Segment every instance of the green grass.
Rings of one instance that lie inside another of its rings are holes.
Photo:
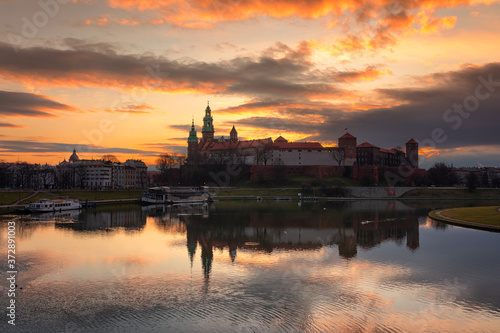
[[[50,199],[55,199],[56,197],[48,195],[45,193],[42,192],[26,200],[23,200],[19,203],[26,206],[27,204],[39,201],[41,199],[47,198]]]
[[[322,186],[331,187],[344,186],[342,187],[360,186],[360,183],[349,178],[340,176],[324,178],[319,179],[317,178],[306,176],[287,176],[277,181],[272,179],[270,179],[259,181],[258,180],[246,181],[236,185],[239,187],[248,188],[300,188],[304,185],[308,185],[314,187],[320,188]]]
[[[263,188],[235,188],[233,189],[214,189],[213,192],[215,192],[216,196],[290,196],[297,197],[297,193],[299,193],[302,191],[299,189],[285,189]]]
[[[444,189],[434,188],[430,189],[424,188],[422,189],[418,189],[412,190],[402,195],[402,198],[434,198],[438,199],[441,198],[454,198],[473,199],[500,198],[500,189],[493,188],[479,189],[472,192],[466,189]]]
[[[112,190],[77,190],[73,191],[52,191],[52,193],[61,197],[68,197],[73,199],[77,199],[82,201],[89,200],[87,201],[104,200],[111,200],[134,199],[140,199],[145,190],[118,190],[120,191]]]
[[[488,206],[484,207],[465,207],[441,210],[441,214],[444,218],[448,218],[457,219],[469,222],[476,223],[486,224],[494,226],[500,226],[500,217],[499,206]],[[431,217],[440,220],[444,220],[435,214],[438,211],[433,211],[428,215]],[[455,223],[455,221],[449,221]]]
[[[27,197],[34,193],[33,191],[24,191],[20,192],[16,191],[1,191],[0,194],[0,205],[9,205],[13,204],[19,200]]]

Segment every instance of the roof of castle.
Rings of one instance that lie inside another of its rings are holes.
[[[355,137],[349,133],[347,131],[347,133],[340,137],[339,139],[356,139],[356,137]]]
[[[380,148],[367,142],[365,142],[357,146],[357,148]]]
[[[274,143],[278,143],[287,142],[289,141],[287,140],[281,136],[279,136],[275,141],[274,139]]]
[[[408,144],[418,144],[418,142],[412,138],[413,139],[411,139],[407,142],[405,143]]]
[[[200,141],[198,148],[200,150],[219,150],[238,149],[242,149],[255,148],[263,146],[272,143],[271,137],[266,139],[247,140],[243,141],[240,140],[236,141],[226,141],[222,142],[216,141],[212,141],[206,142]]]
[[[318,142],[277,142],[277,140],[275,140],[275,142],[270,146],[276,149],[295,149],[293,150],[302,149],[323,149],[324,147]]]
[[[398,151],[394,148],[390,149],[381,148],[380,151],[385,153],[396,154],[397,154]]]

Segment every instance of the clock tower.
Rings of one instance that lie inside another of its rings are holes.
[[[208,104],[205,111],[205,115],[203,119],[202,136],[203,143],[204,142],[206,142],[213,141],[214,137],[214,135],[213,118],[211,114],[211,110],[209,105]]]

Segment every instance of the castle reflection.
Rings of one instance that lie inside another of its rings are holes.
[[[198,246],[201,248],[201,260],[206,280],[208,279],[211,271],[214,249],[228,250],[231,261],[237,261],[238,250],[271,252],[277,250],[297,251],[310,250],[317,250],[325,246],[337,246],[340,257],[347,259],[355,257],[359,248],[368,249],[375,247],[384,242],[391,241],[401,245],[405,242],[408,250],[417,251],[419,244],[419,212],[398,202],[366,202],[303,204],[299,207],[295,204],[244,204],[220,203],[216,205],[201,207],[203,211],[193,215],[183,214],[178,219],[186,225],[187,248],[189,257],[192,263]]]
[[[384,242],[394,242],[400,246],[404,244],[409,251],[416,251],[419,247],[419,225],[428,223],[425,211],[410,207],[398,201],[347,201],[297,204],[292,202],[219,202],[215,204],[131,207],[127,210],[122,207],[115,210],[89,210],[79,213],[74,223],[56,223],[57,228],[73,229],[78,232],[89,231],[112,231],[115,227],[128,231],[141,231],[151,221],[159,231],[171,234],[186,235],[188,255],[192,265],[198,248],[200,248],[202,268],[206,279],[210,277],[215,249],[223,250],[227,249],[232,262],[238,261],[238,251],[253,251],[270,253],[277,250],[292,251],[318,250],[325,246],[336,246],[340,257],[347,259],[356,257],[359,249],[369,249],[377,246]]]

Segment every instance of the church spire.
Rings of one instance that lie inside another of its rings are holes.
[[[238,141],[237,132],[234,125],[233,124],[232,130],[230,132],[230,140],[233,141]]]
[[[205,115],[203,119],[202,137],[204,142],[212,141],[214,137],[214,135],[213,118],[211,114],[211,110],[209,104],[209,102],[207,102],[207,106],[205,110]]]

